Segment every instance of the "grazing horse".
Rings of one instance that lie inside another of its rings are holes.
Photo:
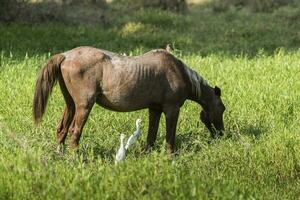
[[[161,49],[151,51],[139,56],[124,56],[111,52],[91,47],[79,47],[63,53],[61,53],[53,56],[43,68],[38,76],[33,103],[33,115],[36,123],[40,122],[45,111],[48,98],[56,81],[58,80],[64,99],[66,103],[62,117],[57,127],[57,139],[59,146],[63,146],[69,130],[71,134],[71,148],[75,148],[78,146],[81,134],[90,112],[94,104],[96,103],[105,108],[113,111],[126,112],[148,108],[149,112],[149,124],[146,149],[153,146],[156,139],[161,113],[164,113],[166,117],[166,140],[169,151],[174,152],[175,148],[175,137],[176,129],[180,108],[187,99],[194,101],[201,105],[203,109],[200,114],[200,119],[206,126],[214,137],[224,130],[223,119],[223,114],[225,107],[221,99],[221,90],[217,87],[212,87],[199,75],[174,56],[165,50]]]

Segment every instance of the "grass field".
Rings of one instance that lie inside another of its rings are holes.
[[[149,10],[137,11],[123,17],[115,19],[114,25],[98,26],[69,26],[57,23],[31,25],[18,23],[0,24],[0,199],[300,199],[300,193],[300,69],[300,6],[281,8],[272,13],[253,13],[247,10],[230,10],[224,13],[214,13],[209,8],[195,6],[187,15],[173,14],[165,11]],[[156,147],[150,154],[139,155],[145,140],[148,120],[146,110],[129,113],[110,112],[98,106],[94,107],[84,130],[78,155],[69,150],[63,155],[56,154],[55,127],[61,116],[64,104],[60,89],[56,87],[50,99],[46,114],[41,125],[35,128],[32,118],[32,102],[35,83],[38,71],[51,55],[81,45],[89,45],[131,55],[141,54],[153,48],[163,47],[170,42],[175,48],[174,54],[206,78],[210,84],[221,86],[223,93],[223,100],[227,108],[225,115],[225,137],[215,140],[211,139],[208,131],[199,121],[199,106],[192,102],[187,101],[181,109],[176,141],[179,155],[169,161],[165,148],[165,123],[162,117]],[[128,137],[134,130],[134,121],[139,117],[143,119],[143,137],[130,151],[125,162],[118,166],[114,165],[114,156],[119,144],[119,133],[123,131]]]

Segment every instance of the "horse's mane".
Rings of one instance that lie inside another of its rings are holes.
[[[185,70],[187,76],[191,85],[193,94],[194,94],[197,99],[200,99],[201,97],[201,85],[208,85],[207,81],[195,71],[187,66],[187,65],[183,63]]]

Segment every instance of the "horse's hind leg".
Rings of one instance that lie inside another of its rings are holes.
[[[69,134],[72,135],[72,132],[73,134],[75,124],[74,119],[73,120],[69,128]]]
[[[67,114],[66,115],[67,111],[67,106],[65,106],[62,116],[62,118],[59,122],[57,126],[56,132],[57,136],[57,139],[58,143],[62,143],[60,142],[64,143],[65,138],[63,133],[62,131],[64,127],[64,121],[66,120],[64,120]]]
[[[69,129],[71,133],[71,142],[70,146],[74,149],[78,146],[82,131],[91,110],[95,102],[98,92],[97,90],[99,86],[96,75],[97,67],[99,63],[95,67],[92,63],[84,65],[85,61],[81,61],[78,57],[79,60],[64,62],[66,64],[61,66],[61,70],[63,79],[61,86],[63,86],[61,91],[65,91],[64,95],[65,99],[69,99],[68,96],[70,96],[75,106],[75,114],[73,120],[70,122],[71,126]]]
[[[69,128],[73,120],[75,113],[75,106],[74,101],[67,89],[64,81],[61,75],[60,74],[59,81],[60,87],[65,101],[66,103],[63,114],[62,118],[57,127],[57,132],[58,152],[62,152],[64,148],[65,140],[67,136]]]
[[[75,149],[78,147],[82,131],[87,120],[90,112],[92,108],[94,103],[88,103],[86,104],[80,104],[76,106],[76,110],[74,118],[74,122],[72,124],[74,123],[74,125],[72,128],[71,147],[71,148]]]
[[[74,105],[66,105],[64,109],[63,115],[62,118],[57,127],[57,138],[58,146],[57,151],[59,152],[63,152],[65,141],[65,140],[67,136],[68,130],[71,124],[74,117],[74,113],[75,109],[74,110]]]

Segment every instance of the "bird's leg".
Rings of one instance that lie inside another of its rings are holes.
[[[145,151],[147,151],[152,147],[153,147],[156,140],[158,128],[159,127],[159,123],[161,115],[161,111],[153,110],[154,109],[149,109],[149,124],[148,129],[147,144],[145,148]]]

